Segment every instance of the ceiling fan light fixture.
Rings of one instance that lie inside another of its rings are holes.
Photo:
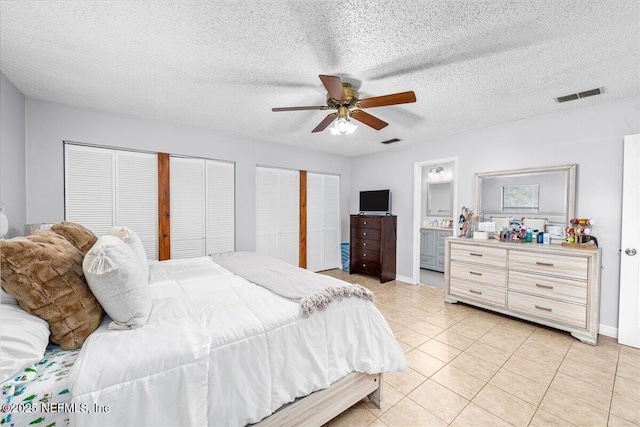
[[[349,118],[349,109],[343,105],[338,108],[338,119],[334,123],[333,127],[330,128],[332,135],[349,135],[354,133],[358,126],[352,124]]]
[[[334,124],[330,129],[332,135],[348,135],[353,134],[358,127],[350,122],[347,117],[341,117],[336,120]]]

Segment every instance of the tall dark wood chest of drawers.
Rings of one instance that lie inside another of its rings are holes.
[[[397,228],[397,216],[357,215],[351,215],[350,222],[350,273],[361,273],[378,277],[382,283],[396,279],[396,250]]]

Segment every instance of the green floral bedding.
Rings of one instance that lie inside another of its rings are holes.
[[[20,427],[25,426],[57,427],[69,425],[69,411],[74,410],[70,404],[71,398],[68,387],[69,383],[68,375],[78,356],[80,350],[66,351],[62,350],[56,345],[50,345],[47,349],[42,360],[24,369],[24,371],[12,379],[1,384],[2,392],[2,407],[0,413],[0,426]]]

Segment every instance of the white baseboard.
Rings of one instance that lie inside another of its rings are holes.
[[[409,284],[414,284],[412,278],[407,276],[397,275],[396,273],[396,280],[399,281]]]
[[[614,338],[618,338],[618,329],[614,327],[609,326],[600,324],[599,327],[599,334]]]

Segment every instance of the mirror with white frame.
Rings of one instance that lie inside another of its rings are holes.
[[[476,173],[476,200],[475,211],[483,221],[505,222],[510,218],[516,220],[528,219],[532,223],[545,223],[549,226],[566,226],[575,213],[575,184],[576,164],[557,166],[482,173]]]
[[[455,166],[453,162],[444,162],[446,163],[431,164],[422,167],[421,196],[421,215],[423,226],[427,225],[432,226],[437,223],[441,226],[445,219],[454,217],[453,205],[454,175]]]
[[[453,192],[453,185],[452,181],[448,181],[444,182],[427,182],[427,216],[444,216],[448,217],[452,216]]]

